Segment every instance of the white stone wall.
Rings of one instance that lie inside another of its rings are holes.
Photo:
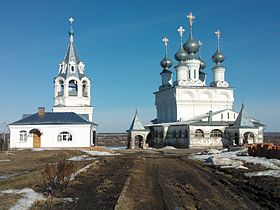
[[[157,110],[157,118],[159,123],[166,122],[187,121],[207,113],[211,110],[214,112],[232,108],[234,100],[232,88],[223,88],[201,87],[185,87],[178,86],[156,92],[155,93],[155,103]]]
[[[58,148],[69,147],[87,147],[91,146],[92,140],[92,132],[90,124],[86,124],[82,125],[9,125],[10,131],[10,148],[33,148],[33,135],[28,133],[32,129],[38,129],[42,133],[41,138],[41,147],[43,148],[60,147]],[[72,135],[72,141],[60,141],[62,142],[57,141],[57,136],[64,131],[69,131]],[[28,135],[26,142],[20,142],[20,131],[26,130]]]

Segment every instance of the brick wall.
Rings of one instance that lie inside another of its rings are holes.
[[[127,133],[98,133],[97,136],[97,145],[100,146],[127,146]]]

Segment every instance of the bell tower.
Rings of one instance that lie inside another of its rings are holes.
[[[68,32],[69,36],[69,42],[65,57],[63,61],[59,64],[59,68],[58,75],[54,79],[54,101],[53,112],[74,112],[82,117],[87,120],[93,121],[93,108],[90,103],[90,80],[85,73],[85,65],[79,58],[76,51],[74,44],[74,36],[73,23],[74,19],[71,17],[69,20],[70,24],[70,28]]]

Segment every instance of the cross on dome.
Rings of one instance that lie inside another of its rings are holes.
[[[74,20],[71,16],[69,19],[70,24],[71,24],[75,21]]]
[[[220,30],[218,30],[215,32],[215,36],[216,34],[218,41],[220,38],[221,34]]]
[[[165,56],[167,56],[167,48],[169,40],[167,37],[164,37],[163,40],[162,40],[165,46]]]
[[[185,32],[185,29],[181,26],[180,26],[177,31],[179,32],[180,36],[181,37],[182,37],[184,32]]]
[[[167,37],[164,37],[162,41],[163,41],[165,46],[167,47],[169,40]]]
[[[192,26],[193,20],[195,19],[195,15],[194,17],[191,11],[188,16],[187,14],[187,20],[188,18],[190,29]]]
[[[220,49],[220,40],[221,34],[220,30],[217,30],[215,33],[215,34],[217,37],[217,45],[219,51]]]

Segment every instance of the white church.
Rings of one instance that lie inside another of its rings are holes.
[[[52,112],[45,112],[45,107],[39,107],[37,113],[30,115],[23,115],[23,118],[13,123],[9,124],[10,134],[10,148],[65,148],[89,147],[95,144],[96,138],[96,131],[97,125],[93,121],[93,108],[90,102],[90,79],[85,73],[85,66],[78,56],[74,44],[74,36],[73,23],[74,19],[70,17],[69,44],[64,59],[59,65],[59,71],[54,80],[54,104]]]
[[[176,76],[175,80],[172,80],[173,73],[170,69],[173,64],[167,53],[168,39],[166,36],[163,40],[165,47],[165,55],[160,64],[163,69],[160,74],[162,79],[162,82],[158,90],[154,93],[155,97],[155,104],[157,112],[157,118],[153,120],[151,125],[146,125],[145,128],[139,129],[141,122],[137,122],[138,129],[129,131],[129,148],[142,147],[153,146],[160,147],[169,145],[184,148],[209,147],[225,147],[233,145],[241,145],[247,143],[263,143],[263,132],[265,125],[250,117],[246,111],[243,104],[239,112],[232,110],[234,101],[234,90],[225,79],[225,68],[222,64],[225,58],[220,49],[220,41],[221,33],[219,30],[215,33],[217,37],[217,47],[216,51],[212,57],[214,63],[212,68],[213,78],[209,86],[206,83],[205,61],[198,55],[202,44],[194,38],[192,29],[195,16],[191,13],[187,16],[189,25],[189,36],[187,41],[183,45],[183,38],[184,28],[181,26],[178,30],[180,37],[180,44],[179,49],[174,56],[177,61],[175,68]],[[150,134],[143,135],[144,130]],[[133,119],[139,119],[136,115]]]

